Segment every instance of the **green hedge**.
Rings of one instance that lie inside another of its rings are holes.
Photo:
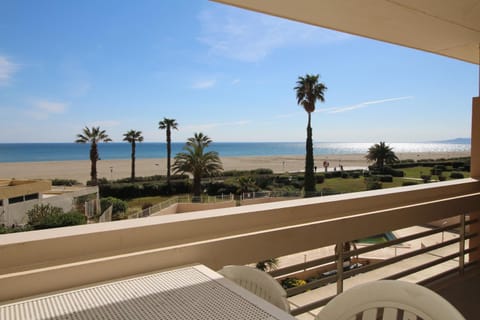
[[[71,186],[75,185],[80,184],[77,180],[71,179],[60,179],[56,178],[52,180],[51,181],[53,186]]]
[[[455,179],[463,179],[464,177],[463,173],[459,172],[453,172],[450,174],[450,178]]]
[[[166,181],[157,182],[153,181],[151,182],[119,183],[106,183],[99,184],[99,190],[101,197],[113,197],[121,199],[129,199],[141,197],[176,194],[183,193],[190,193],[190,183],[186,180],[173,180],[171,183],[171,189],[168,188]]]

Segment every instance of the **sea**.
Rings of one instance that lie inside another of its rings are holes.
[[[89,160],[89,144],[66,143],[0,143],[0,162],[26,162],[49,161]],[[221,157],[262,156],[305,155],[305,142],[213,142],[207,150],[218,152]],[[447,142],[390,143],[386,143],[397,153],[411,152],[415,153],[430,152],[470,152],[470,141],[465,139],[457,140]],[[314,146],[314,155],[366,154],[368,150],[375,142],[364,143],[356,142],[316,142]],[[115,143],[99,143],[99,153],[100,159],[110,160],[119,159],[130,159],[131,153],[131,145],[125,141]],[[143,142],[136,145],[136,159],[161,158],[166,158],[166,143],[158,142]],[[172,147],[172,156],[181,151],[185,144],[173,142]]]

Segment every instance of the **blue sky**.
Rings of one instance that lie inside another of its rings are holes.
[[[319,103],[312,119],[314,141],[386,142],[407,142],[440,140],[470,136],[471,97],[478,95],[478,70],[476,66],[447,58],[230,7],[204,0],[75,1],[53,0],[1,0],[0,5],[0,142],[73,142],[84,126],[102,126],[114,141],[121,141],[123,133],[131,129],[142,131],[146,141],[164,141],[166,132],[158,130],[158,121],[165,117],[177,119],[179,130],[173,133],[173,142],[183,142],[195,132],[203,132],[216,141],[305,141],[307,113],[297,105],[293,88],[298,77],[307,73],[319,74],[327,87],[325,103]]]

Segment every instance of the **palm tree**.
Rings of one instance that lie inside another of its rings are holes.
[[[170,188],[170,181],[171,159],[171,129],[175,129],[178,130],[178,124],[175,119],[169,119],[164,117],[164,119],[163,120],[159,122],[159,129],[163,130],[166,129],[167,154],[167,183],[169,190]]]
[[[312,140],[311,113],[315,111],[315,104],[317,100],[324,102],[324,92],[328,89],[323,83],[319,82],[319,75],[314,75],[306,74],[305,77],[298,77],[297,85],[294,89],[296,90],[297,104],[302,106],[308,115],[307,129],[306,154],[304,180],[304,188],[306,197],[314,195],[316,191],[316,184],[314,170],[313,143]]]
[[[278,268],[279,260],[276,258],[271,258],[269,259],[257,262],[256,264],[256,268],[265,272],[275,270]]]
[[[90,151],[91,169],[90,175],[91,177],[91,181],[92,185],[97,185],[97,168],[96,164],[99,159],[99,156],[97,144],[100,142],[108,142],[112,141],[106,133],[105,130],[100,130],[100,127],[94,127],[90,128],[86,127],[83,129],[83,133],[77,135],[78,139],[74,142],[83,144],[87,143],[91,143]]]
[[[136,131],[132,129],[123,134],[125,136],[124,137],[123,141],[127,141],[127,142],[131,143],[131,181],[133,182],[135,179],[135,160],[136,146],[136,142],[141,142],[145,139],[144,138],[141,131]]]
[[[238,190],[239,193],[244,193],[255,192],[257,189],[256,180],[252,177],[246,176],[242,176],[238,178],[239,189]]]
[[[367,160],[376,162],[373,165],[382,171],[385,164],[390,164],[395,162],[399,160],[393,151],[391,147],[385,144],[382,140],[381,142],[370,147],[366,156],[365,156]]]
[[[217,152],[212,151],[206,152],[205,149],[209,146],[212,141],[210,138],[202,133],[195,133],[193,137],[189,138],[183,148],[184,152],[178,153],[175,157],[175,161],[173,165],[174,173],[191,173],[193,176],[193,189],[194,197],[198,198],[201,194],[201,179],[203,176],[214,175],[222,171],[223,169],[221,161]]]

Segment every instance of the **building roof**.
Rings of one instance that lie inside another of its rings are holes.
[[[480,54],[480,0],[361,0],[263,0],[212,0],[219,2],[247,9],[335,30],[430,52],[472,63],[479,64]]]

